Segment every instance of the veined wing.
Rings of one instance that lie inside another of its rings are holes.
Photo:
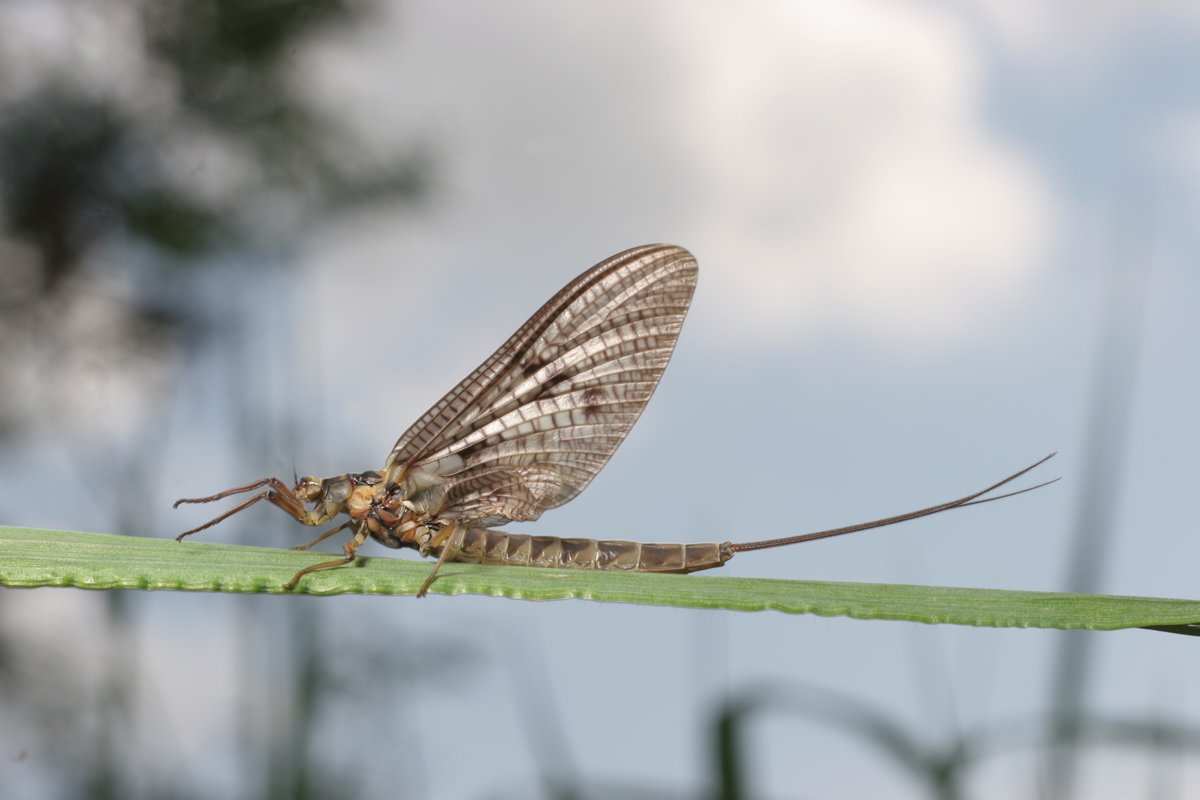
[[[537,518],[543,511],[566,503],[584,489],[606,463],[637,420],[658,383],[672,353],[695,287],[698,269],[694,257],[682,247],[660,244],[633,248],[597,264],[564,287],[491,356],[416,421],[397,442],[386,464],[389,483],[422,473],[421,488],[438,494],[429,505],[442,515],[486,525]]]

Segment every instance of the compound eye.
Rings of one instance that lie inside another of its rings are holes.
[[[317,477],[311,476],[306,476],[299,479],[295,487],[295,493],[304,500],[313,501],[319,498],[323,492],[323,481]]]

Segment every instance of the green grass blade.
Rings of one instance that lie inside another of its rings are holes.
[[[1200,626],[1200,601],[941,587],[644,574],[446,564],[431,589],[432,594],[477,594],[536,600],[579,598],[600,601],[750,611],[771,609],[788,613],[985,626],[1107,630],[1136,627],[1188,631]],[[302,553],[289,550],[74,532],[0,527],[0,585],[15,588],[58,586],[99,589],[126,588],[265,593],[282,593],[282,585],[301,567],[331,558],[329,553]],[[349,567],[316,573],[304,579],[295,593],[318,595],[349,593],[414,595],[431,569],[431,562],[365,557]]]

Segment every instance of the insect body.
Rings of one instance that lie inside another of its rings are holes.
[[[270,477],[207,497],[178,500],[175,504],[206,503],[237,494],[259,491],[216,518],[177,537],[181,540],[265,499],[308,526],[321,526],[344,514],[348,519],[296,549],[306,549],[344,529],[355,531],[343,547],[344,557],[303,568],[284,587],[290,590],[309,572],[349,564],[369,536],[391,548],[411,548],[438,561],[418,594],[423,595],[445,561],[548,567],[687,573],[721,566],[738,552],[779,546],[886,525],[1018,493],[984,497],[1046,460],[1042,460],[984,490],[950,502],[882,520],[794,537],[734,544],[652,544],[511,534],[492,529],[508,522],[533,520],[576,497],[605,465],[643,411],[670,359],[696,284],[697,266],[690,252],[672,245],[650,245],[628,250],[593,266],[566,286],[528,320],[511,338],[424,414],[397,441],[382,470],[326,478],[304,477],[291,486]]]

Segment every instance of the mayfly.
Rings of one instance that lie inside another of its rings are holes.
[[[739,552],[777,547],[889,525],[1017,494],[1037,487],[988,496],[1045,461],[1050,455],[984,489],[958,499],[892,517],[814,533],[742,543],[660,544],[513,534],[492,529],[511,521],[530,521],[576,497],[602,469],[642,413],[670,359],[696,285],[698,265],[691,253],[681,247],[659,244],[630,249],[593,266],[557,293],[494,353],[421,416],[397,441],[382,469],[327,478],[302,477],[290,487],[274,476],[205,497],[178,500],[175,504],[206,503],[249,492],[257,492],[209,522],[178,535],[180,541],[266,499],[309,527],[323,525],[343,513],[349,518],[296,549],[305,550],[345,529],[354,531],[343,547],[344,557],[303,567],[283,587],[290,591],[309,573],[350,564],[369,536],[390,548],[411,548],[438,560],[417,595],[423,596],[446,561],[559,568],[688,573],[722,566]]]

